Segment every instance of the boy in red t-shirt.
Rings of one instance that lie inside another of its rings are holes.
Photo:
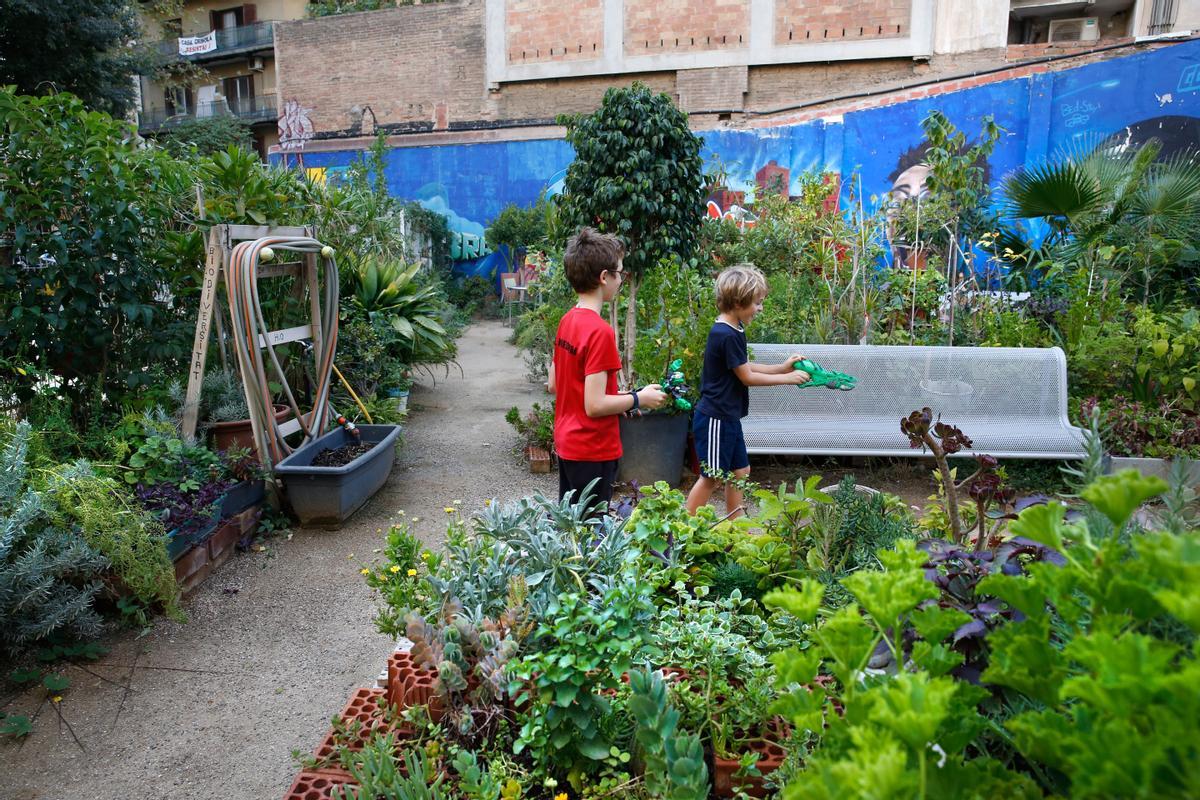
[[[555,338],[547,389],[556,395],[555,446],[559,461],[560,500],[572,491],[576,501],[590,482],[599,479],[592,489],[593,501],[607,508],[622,451],[617,415],[641,408],[653,409],[662,406],[668,397],[656,383],[634,392],[617,393],[617,372],[622,368],[613,329],[601,317],[602,308],[617,295],[623,280],[623,244],[615,237],[584,227],[569,241],[564,256],[565,275],[578,297],[577,305],[562,316]]]

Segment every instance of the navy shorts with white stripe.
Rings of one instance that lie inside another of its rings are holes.
[[[706,474],[714,468],[723,472],[730,472],[750,466],[740,421],[731,421],[712,418],[698,411],[694,415],[693,430],[698,457]]]

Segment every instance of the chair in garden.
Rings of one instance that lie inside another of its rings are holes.
[[[527,287],[518,282],[518,273],[506,273],[501,273],[502,289],[501,299],[508,311],[507,324],[511,326],[514,306],[519,305],[523,306],[526,300]]]
[[[929,455],[909,446],[909,439],[899,430],[900,419],[927,405],[946,422],[958,426],[973,442],[972,452],[1004,458],[1071,459],[1083,456],[1083,431],[1071,425],[1067,416],[1066,358],[1060,348],[998,348],[905,346],[751,344],[752,359],[764,363],[779,363],[793,353],[801,353],[825,368],[857,377],[857,387],[849,391],[788,386],[750,388],[750,415],[742,421],[748,450],[752,453],[860,456],[916,456]]]

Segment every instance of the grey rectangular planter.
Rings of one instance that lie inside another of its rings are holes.
[[[1168,459],[1135,457],[1126,457],[1110,456],[1108,472],[1115,473],[1128,469],[1135,469],[1147,476],[1156,476],[1168,481],[1172,467],[1172,461]],[[1195,483],[1200,482],[1200,460],[1193,460],[1189,467],[1190,482]]]
[[[304,526],[337,529],[384,485],[392,470],[400,427],[395,425],[359,425],[362,441],[377,443],[374,448],[342,467],[316,467],[311,465],[312,460],[322,451],[341,447],[354,441],[350,435],[340,427],[295,451],[273,468],[276,475],[282,480],[290,505]]]

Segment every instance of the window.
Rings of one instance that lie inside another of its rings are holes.
[[[253,110],[254,92],[253,80],[251,76],[240,76],[231,78],[225,78],[222,82],[222,90],[230,109],[236,114],[249,112]]]
[[[168,115],[190,114],[194,112],[195,106],[191,88],[179,86],[177,87],[166,87],[165,92],[165,107]]]
[[[231,29],[239,27],[243,24],[244,16],[243,6],[234,8],[210,12],[211,27],[215,30],[220,30]]]

